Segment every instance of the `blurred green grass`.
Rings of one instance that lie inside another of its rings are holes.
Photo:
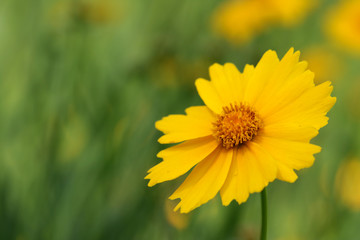
[[[221,1],[168,1],[164,0],[100,1],[93,3],[87,1],[1,0],[0,5],[0,195],[0,239],[38,239],[257,239],[259,228],[260,206],[258,194],[253,194],[247,202],[239,206],[233,203],[225,209],[217,198],[189,215],[184,228],[179,230],[168,220],[166,204],[167,198],[183,179],[149,188],[144,178],[148,169],[159,161],[155,155],[163,147],[155,141],[161,134],[154,129],[154,122],[167,114],[180,113],[188,106],[202,104],[192,84],[197,77],[208,77],[207,68],[214,62],[233,62],[241,69],[245,63],[255,64],[266,49],[275,49],[281,57],[291,46],[300,51],[314,45],[326,45],[346,67],[345,71],[334,80],[334,95],[339,99],[330,114],[330,121],[315,140],[324,149],[317,156],[313,167],[299,172],[299,180],[293,184],[276,181],[269,186],[269,239],[355,239],[359,234],[358,224],[360,216],[340,204],[333,189],[337,169],[341,162],[349,156],[359,156],[360,125],[358,93],[351,95],[360,78],[359,59],[347,55],[330,46],[321,30],[321,20],[326,8],[336,1],[323,1],[300,26],[290,29],[274,26],[244,46],[234,46],[212,33],[209,21],[211,14]]]

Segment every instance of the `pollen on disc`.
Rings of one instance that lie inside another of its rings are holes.
[[[214,127],[214,132],[213,136],[227,149],[229,149],[251,140],[257,135],[258,131],[262,126],[262,122],[259,116],[255,110],[246,104],[241,103],[239,104],[230,104],[230,106],[223,107],[223,113],[217,116],[217,120],[213,123]]]

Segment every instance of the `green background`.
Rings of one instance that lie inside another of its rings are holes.
[[[185,177],[149,188],[144,178],[148,169],[160,161],[156,156],[157,152],[165,147],[156,141],[162,135],[154,127],[154,122],[169,114],[181,114],[187,106],[203,105],[193,85],[197,77],[208,78],[208,67],[213,63],[234,62],[241,70],[246,63],[255,64],[266,50],[275,49],[281,58],[290,47],[302,51],[312,46],[322,46],[335,55],[345,68],[334,80],[334,95],[339,100],[329,114],[330,122],[312,142],[322,147],[322,152],[317,154],[314,166],[299,172],[299,178],[293,185],[276,180],[268,186],[269,228],[269,239],[356,239],[360,234],[360,215],[341,204],[334,190],[336,172],[340,164],[350,156],[360,156],[359,82],[360,78],[359,58],[349,55],[332,45],[322,29],[324,14],[335,1],[324,1],[308,15],[302,23],[292,28],[273,26],[257,36],[251,42],[236,47],[212,32],[211,15],[221,1],[217,0],[198,1],[188,0],[179,1],[159,0],[98,1],[95,5],[87,1],[23,0],[0,0],[0,238],[22,240],[109,239],[258,239],[260,224],[260,194],[252,194],[247,202],[239,206],[234,202],[228,207],[222,207],[219,196],[185,216],[173,215],[186,221],[186,226],[181,229],[175,227],[168,219],[167,199]]]

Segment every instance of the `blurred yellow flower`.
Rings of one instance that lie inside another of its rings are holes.
[[[316,73],[315,82],[317,84],[327,81],[334,81],[342,70],[342,66],[341,62],[332,52],[327,49],[320,47],[313,47],[306,50],[303,55],[307,60],[309,64],[309,69]]]
[[[265,5],[269,10],[272,14],[274,21],[278,22],[285,26],[292,26],[297,24],[302,21],[310,10],[317,4],[318,0],[258,0],[263,1]]]
[[[233,43],[243,43],[249,41],[256,35],[264,31],[266,28],[275,24],[279,24],[285,26],[292,26],[300,22],[313,6],[316,1],[312,0],[294,0],[290,1],[286,0],[230,0],[225,2],[215,10],[213,24],[215,31]]]
[[[330,81],[314,86],[314,74],[307,69],[307,63],[299,60],[300,53],[290,49],[280,61],[275,51],[267,51],[256,66],[246,65],[242,74],[231,62],[224,65],[215,64],[210,67],[210,81],[198,78],[195,83],[199,94],[206,106],[196,106],[185,109],[186,115],[170,115],[155,123],[157,128],[165,134],[158,141],[163,144],[180,143],[159,152],[157,156],[164,160],[149,170],[145,179],[150,179],[149,186],[179,177],[195,166],[182,185],[169,198],[181,200],[174,210],[180,209],[181,213],[186,213],[209,201],[220,191],[223,205],[227,205],[235,199],[239,204],[246,201],[250,193],[259,192],[277,178],[284,181],[293,182],[297,179],[296,170],[312,166],[314,159],[313,154],[320,152],[321,148],[310,143],[311,139],[317,135],[319,129],[328,123],[326,115],[336,101],[335,97],[331,97],[332,87]]]
[[[231,1],[226,1],[215,11],[213,19],[213,24],[215,31],[222,35],[227,39],[235,44],[240,43],[246,42],[253,38],[255,34],[256,35],[261,32],[266,28],[268,24],[267,20],[269,19],[270,13],[265,9],[260,1],[247,0],[243,1]]]
[[[360,54],[360,1],[356,0],[350,0],[346,1],[343,1],[337,6],[332,9],[327,16],[325,23],[325,30],[329,37],[333,40],[335,44],[339,45],[339,47],[344,49],[353,54],[358,55]]]
[[[165,203],[165,212],[167,221],[174,227],[179,230],[185,229],[188,225],[189,221],[189,216],[187,215],[181,214],[177,212],[174,212],[173,209],[176,206],[169,200],[168,199]]]
[[[342,164],[338,170],[336,177],[336,191],[342,203],[351,209],[355,211],[360,211],[360,159],[356,158],[352,158]]]

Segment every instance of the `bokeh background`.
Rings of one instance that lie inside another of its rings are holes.
[[[309,61],[309,68],[315,72],[317,83],[327,80],[332,81],[337,102],[329,114],[330,122],[313,141],[324,149],[316,157],[314,166],[299,172],[299,179],[292,185],[277,180],[268,186],[269,210],[269,239],[281,240],[324,239],[355,240],[360,233],[360,1],[310,0],[241,0],[236,1],[204,0],[151,0],[0,0],[0,239],[33,240],[126,239],[258,239],[260,227],[260,194],[252,194],[248,201],[240,206],[234,202],[228,207],[222,207],[219,196],[189,214],[182,215],[171,210],[177,203],[167,199],[185,177],[149,188],[144,178],[148,169],[160,161],[155,154],[163,148],[157,141],[161,134],[154,127],[155,121],[168,114],[181,114],[188,105],[203,105],[193,85],[197,77],[208,78],[208,67],[213,63],[234,62],[241,70],[246,63],[255,64],[267,49],[276,50],[281,58],[291,46],[302,52],[301,59]]]

